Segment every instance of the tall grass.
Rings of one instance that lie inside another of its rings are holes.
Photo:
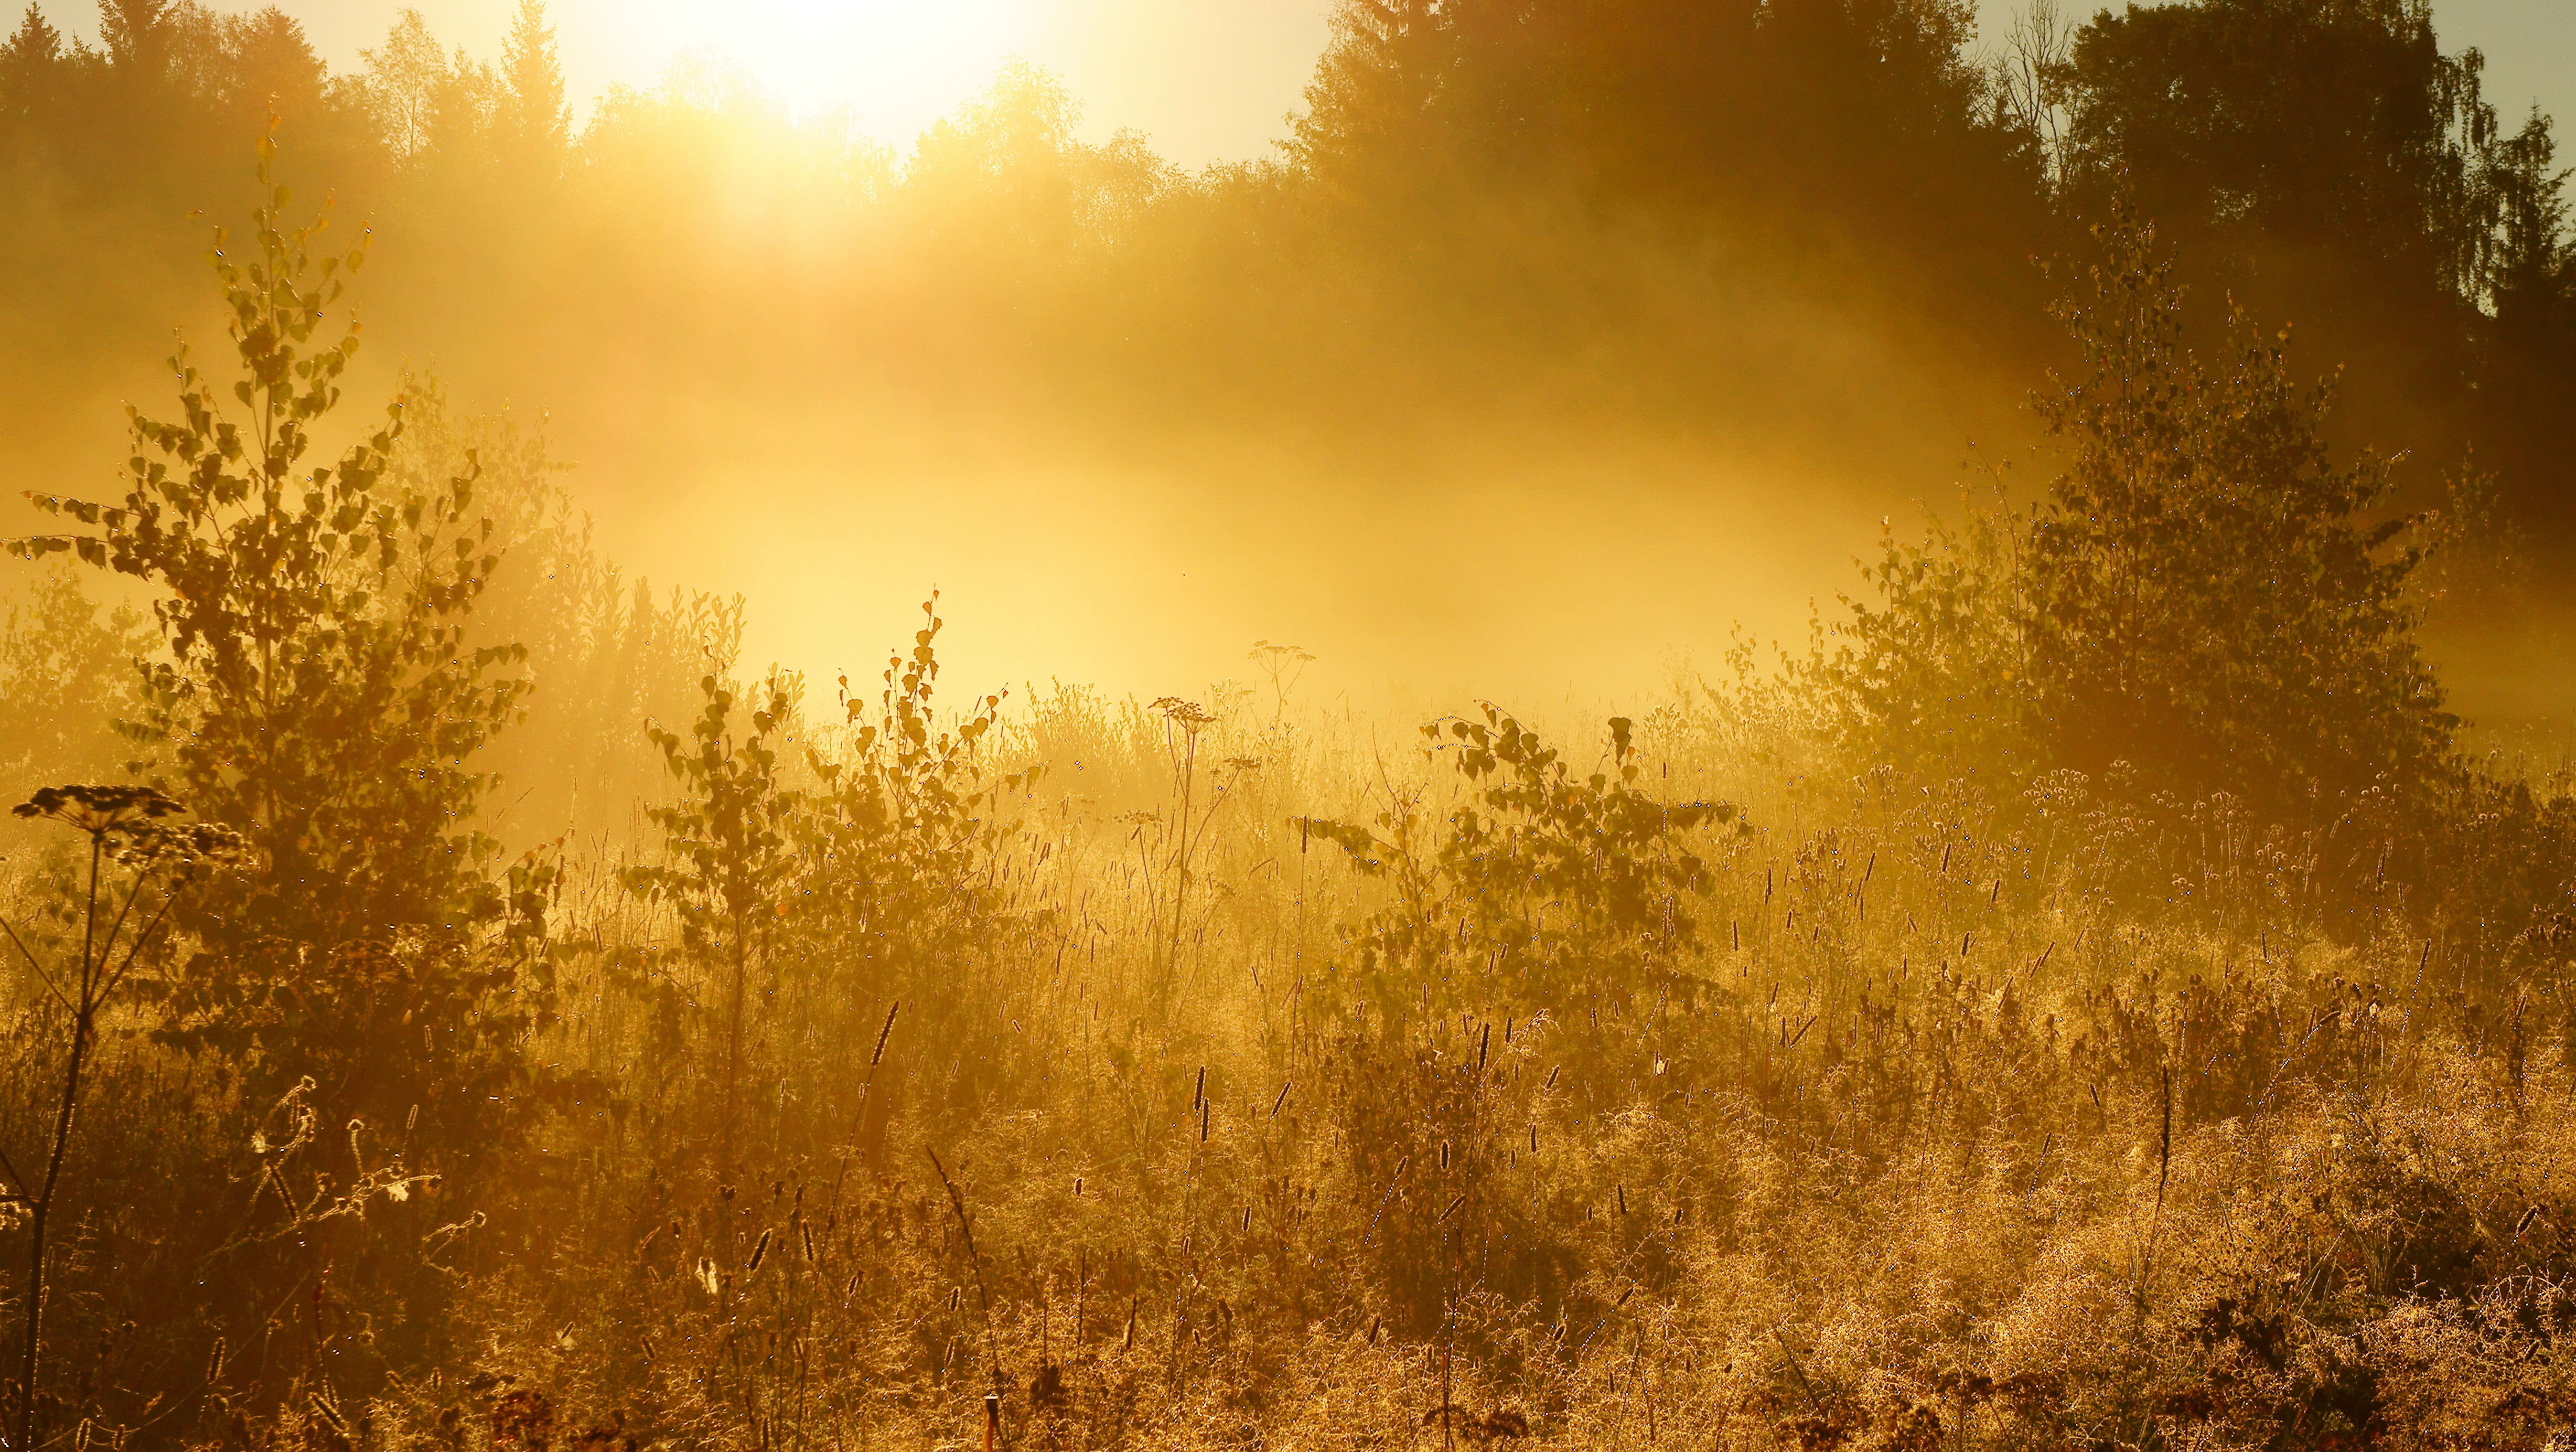
[[[77,1227],[48,1323],[67,1369],[44,1392],[63,1424],[172,1444],[946,1446],[980,1439],[989,1393],[1007,1446],[1446,1446],[1513,1438],[1566,1446],[2540,1445],[2572,1406],[2554,1351],[2568,1314],[2569,1018],[2562,948],[2468,960],[2393,910],[2359,933],[2317,906],[2314,852],[2207,807],[2151,822],[2063,778],[2005,803],[1974,782],[1835,773],[1783,698],[1678,698],[1633,727],[1632,760],[1658,800],[1732,802],[1741,824],[1703,817],[1669,843],[1706,863],[1690,935],[1656,938],[1624,979],[1509,995],[1461,976],[1393,1015],[1361,974],[1362,934],[1398,893],[1306,826],[1404,807],[1433,835],[1475,799],[1447,752],[1389,753],[1292,702],[1178,714],[1065,690],[997,718],[960,779],[1011,778],[919,921],[893,898],[826,916],[797,901],[850,862],[792,861],[734,1038],[731,954],[685,951],[669,906],[620,887],[617,860],[575,860],[551,911],[557,1007],[524,1042],[531,1115],[517,1138],[407,1150],[393,1125],[333,1125],[326,1108],[230,1103],[217,1066],[110,1033],[66,1224]],[[13,1103],[50,1081],[45,1036],[11,1036]],[[205,1209],[170,1216],[164,1166],[190,1169]],[[445,1174],[395,1197],[405,1153]],[[182,1290],[206,1274],[238,1276],[232,1301]],[[898,851],[861,831],[844,851]]]

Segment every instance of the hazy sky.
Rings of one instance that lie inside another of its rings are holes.
[[[1055,70],[1086,105],[1086,130],[1098,137],[1125,126],[1146,132],[1164,154],[1185,163],[1263,155],[1299,98],[1325,34],[1323,0],[553,0],[572,93],[584,102],[612,82],[647,83],[684,48],[710,47],[730,55],[801,109],[848,104],[863,130],[900,145],[981,87],[1003,57],[1018,54]],[[2576,117],[2576,0],[2435,0],[2445,48],[2478,47],[2487,55],[2488,94],[2510,119],[2536,99],[2555,116]],[[357,51],[383,37],[401,0],[279,0],[336,68],[357,65]],[[486,57],[496,56],[515,0],[418,0],[438,36]],[[74,33],[95,36],[94,8],[85,0],[43,0],[40,9]],[[1992,35],[2023,0],[1980,0]],[[221,8],[253,8],[240,0],[216,0]],[[2092,7],[2074,0],[2063,8],[2081,15]]]

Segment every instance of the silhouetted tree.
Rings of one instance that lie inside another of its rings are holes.
[[[1435,0],[1344,0],[1331,14],[1331,36],[1305,93],[1307,112],[1293,121],[1291,152],[1309,169],[1342,185],[1358,185],[1367,171],[1379,172],[1428,145],[1432,109],[1453,52],[1445,8]]]
[[[0,47],[0,125],[15,129],[45,116],[56,102],[66,60],[61,34],[48,23],[38,7],[30,4],[19,26]]]
[[[2128,187],[2142,211],[2193,244],[2206,231],[2225,233],[2237,247],[2270,243],[2325,248],[2419,299],[2464,282],[2475,250],[2474,149],[2492,132],[2493,116],[2480,99],[2478,55],[2444,56],[2424,0],[2205,0],[2105,12],[2078,32],[2065,74],[2078,182],[2097,198]]]
[[[2209,361],[2182,347],[2181,290],[2146,230],[2122,212],[2101,229],[2107,253],[2060,308],[2082,353],[2079,369],[2034,400],[2043,423],[2068,448],[2068,463],[2033,514],[1987,513],[1920,550],[1892,541],[1871,579],[1881,599],[1857,603],[1844,648],[1823,669],[1869,753],[1948,756],[1954,766],[2026,774],[2066,767],[2126,781],[2139,800],[2199,801],[2223,792],[2271,823],[2323,826],[2374,787],[2409,801],[2444,769],[2456,723],[2413,636],[2421,610],[2405,583],[2424,555],[2407,517],[2383,518],[2391,483],[2383,460],[2335,462],[2322,428],[2330,391],[2292,383],[2282,337],[2260,335],[2236,312],[2224,351]]]
[[[522,684],[494,677],[521,653],[513,646],[463,647],[461,622],[494,569],[489,522],[469,519],[473,469],[425,493],[396,494],[381,484],[403,423],[399,399],[380,428],[327,468],[305,466],[314,426],[333,408],[358,341],[355,325],[335,344],[307,349],[364,250],[317,256],[323,222],[289,230],[263,145],[254,263],[214,252],[242,376],[227,389],[179,354],[182,416],[169,424],[132,411],[133,452],[125,496],[114,506],[43,495],[38,505],[98,530],[17,542],[19,554],[75,553],[84,562],[147,581],[168,593],[154,608],[169,654],[148,668],[136,741],[163,756],[147,765],[187,785],[205,816],[244,833],[267,866],[227,902],[223,931],[233,944],[269,937],[324,948],[409,927],[455,928],[498,911],[469,822],[487,779],[467,763],[484,740],[515,716]]]
[[[2520,521],[2528,533],[2555,543],[2562,556],[2576,529],[2576,365],[2576,252],[2567,233],[2566,171],[2557,166],[2551,120],[2535,110],[2521,129],[2489,149],[2485,191],[2492,214],[2478,281],[2489,314],[2481,331],[2480,387],[2475,418],[2482,455],[2520,487]]]
[[[544,0],[520,0],[504,47],[501,76],[504,83],[495,113],[496,142],[506,162],[521,175],[534,179],[552,178],[561,168],[569,145],[570,118],[553,29],[547,22]]]
[[[225,37],[230,54],[219,103],[236,117],[261,126],[269,114],[278,114],[292,127],[308,127],[319,119],[324,106],[327,70],[313,50],[300,23],[272,7],[232,22]]]
[[[1758,238],[1805,257],[1819,236],[1868,248],[1875,261],[1952,279],[1909,291],[1929,304],[2027,290],[2025,259],[2050,237],[2037,144],[1995,99],[1987,73],[1968,56],[1972,14],[1959,0],[1556,0],[1344,0],[1289,150],[1320,182],[1336,228],[1443,280],[1491,267],[1516,310],[1545,304],[1512,278],[1510,231],[1472,221],[1485,203],[1557,205],[1652,223],[1683,236]]]
[[[2372,519],[2392,487],[2382,460],[2333,463],[2321,426],[2330,392],[2292,383],[2281,341],[2232,318],[2234,336],[2213,365],[2180,349],[2180,294],[2166,266],[2149,257],[2150,234],[2117,222],[2105,230],[2111,253],[2064,311],[2084,354],[2081,372],[2037,401],[2041,418],[2074,454],[2033,531],[2029,559],[2034,723],[2048,759],[2099,772],[2122,760],[2145,770],[2154,786],[2192,796],[2226,790],[2273,819],[2321,823],[2373,785],[2406,793],[2427,780],[2447,756],[2454,720],[2442,711],[2443,692],[2412,638],[2420,609],[2404,588],[2423,552],[2407,543],[2408,519]]]
[[[101,38],[110,64],[120,70],[155,77],[166,60],[166,39],[171,0],[99,0]]]

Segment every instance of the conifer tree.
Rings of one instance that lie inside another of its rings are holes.
[[[236,22],[228,36],[229,72],[223,87],[230,110],[256,127],[271,113],[309,126],[322,110],[328,81],[326,65],[313,49],[301,23],[272,6]]]
[[[64,55],[60,33],[46,20],[38,6],[30,3],[18,28],[0,46],[0,124],[24,122],[39,117],[47,106]]]
[[[548,24],[543,0],[521,0],[504,47],[502,70],[503,87],[497,119],[497,140],[506,163],[532,179],[550,176],[559,170],[569,146],[570,118],[553,27]]]
[[[157,72],[164,61],[170,0],[99,0],[100,30],[110,64],[119,70],[148,75]]]
[[[1353,171],[1371,163],[1380,166],[1425,143],[1425,125],[1452,47],[1446,13],[1430,0],[1345,0],[1331,16],[1331,37],[1305,94],[1308,112],[1295,120],[1292,153],[1314,171],[1348,181]]]

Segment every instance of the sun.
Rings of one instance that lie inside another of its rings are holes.
[[[742,65],[762,88],[803,114],[847,107],[859,128],[899,144],[982,89],[1005,59],[1034,45],[1048,0],[583,0],[601,18],[612,18],[620,49],[658,52],[655,65],[687,50],[708,53]]]

